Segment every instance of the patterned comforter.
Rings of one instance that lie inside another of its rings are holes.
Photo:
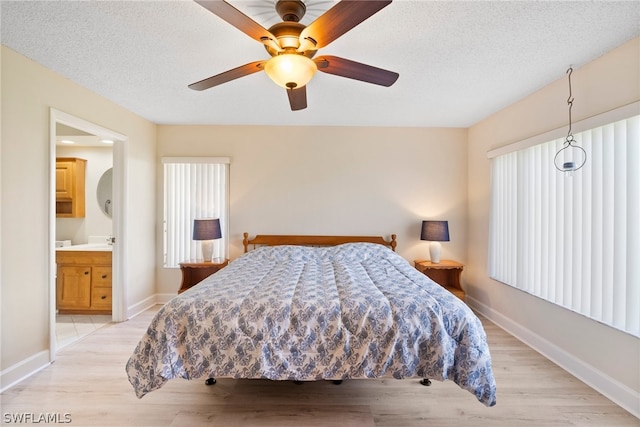
[[[311,380],[390,377],[399,378],[421,377],[440,380],[452,380],[489,407],[496,403],[496,388],[486,336],[480,321],[464,303],[411,266],[406,260],[382,245],[369,243],[350,243],[332,247],[275,246],[258,248],[238,258],[217,273],[173,299],[160,309],[126,365],[129,380],[139,398],[161,387],[171,378],[194,379],[204,377],[259,378],[277,380]]]

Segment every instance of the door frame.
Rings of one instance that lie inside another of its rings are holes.
[[[50,336],[50,361],[54,361],[57,347],[56,334],[56,254],[55,249],[56,233],[56,205],[55,201],[56,185],[56,124],[60,123],[103,138],[113,140],[113,205],[112,220],[113,234],[116,238],[113,248],[112,259],[112,321],[121,322],[127,320],[127,295],[125,283],[127,267],[126,262],[127,222],[126,211],[127,191],[126,187],[127,175],[127,136],[54,108],[50,108],[50,132],[49,217],[49,302]]]

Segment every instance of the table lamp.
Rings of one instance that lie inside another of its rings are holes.
[[[448,241],[450,240],[449,236],[448,221],[422,221],[421,240],[430,241],[429,249],[431,262],[436,264],[440,262],[441,248],[440,241]]]
[[[194,219],[193,236],[193,240],[199,240],[201,243],[203,258],[205,262],[211,262],[213,253],[213,240],[218,239],[222,237],[219,219],[215,218],[215,219]]]

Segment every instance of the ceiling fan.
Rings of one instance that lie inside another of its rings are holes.
[[[400,74],[336,56],[321,56],[313,59],[318,49],[326,46],[388,5],[393,0],[342,0],[307,26],[299,23],[306,11],[305,3],[300,0],[278,0],[275,5],[276,11],[283,21],[271,26],[268,30],[224,0],[194,0],[199,4],[217,16],[264,45],[271,58],[249,63],[191,84],[187,87],[196,90],[203,90],[264,70],[273,81],[286,89],[292,111],[307,108],[306,86],[317,70],[339,76],[388,87],[395,83]]]

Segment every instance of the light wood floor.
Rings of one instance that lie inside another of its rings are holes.
[[[155,308],[125,323],[107,325],[60,351],[54,364],[1,395],[2,424],[9,424],[6,414],[58,414],[61,420],[67,413],[73,426],[173,426],[177,427],[208,426],[463,426],[640,426],[639,420],[488,321],[484,321],[490,344],[498,390],[498,404],[487,409],[471,395],[451,382],[434,382],[431,387],[420,386],[417,380],[354,380],[335,385],[329,382],[306,383],[301,385],[285,382],[221,379],[215,386],[205,386],[202,380],[189,381],[177,379],[141,399],[136,398],[125,374],[125,363],[150,322]]]

